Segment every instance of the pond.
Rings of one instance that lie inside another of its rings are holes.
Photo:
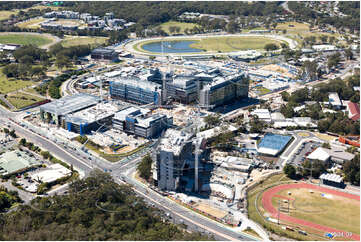
[[[195,41],[163,41],[163,49],[164,53],[189,53],[202,52],[205,50],[190,47],[190,44],[197,42]],[[162,53],[162,42],[160,41],[158,42],[154,42],[142,45],[142,47],[141,48],[147,51],[157,53]]]

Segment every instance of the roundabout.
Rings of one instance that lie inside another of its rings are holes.
[[[161,37],[153,38],[138,39],[127,43],[123,48],[127,51],[136,54],[152,56],[162,56],[162,48],[164,53],[165,54],[170,54],[173,56],[198,56],[215,54],[222,55],[234,54],[240,51],[253,49],[263,51],[265,44],[275,44],[280,51],[282,43],[286,44],[291,49],[295,49],[297,46],[297,42],[289,38],[280,35],[264,34],[227,34],[225,35],[204,35],[182,36]]]

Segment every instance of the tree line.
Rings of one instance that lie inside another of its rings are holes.
[[[32,207],[25,205],[20,206],[17,210],[9,214],[0,215],[0,240],[99,240],[103,241],[108,240],[180,240],[211,240],[211,238],[204,236],[199,233],[194,233],[188,232],[179,226],[172,224],[166,220],[163,212],[157,209],[149,206],[127,185],[119,185],[114,182],[109,174],[96,170],[91,173],[90,176],[82,180],[77,180],[70,185],[69,194],[61,196],[57,195],[50,197],[38,197],[31,202]]]

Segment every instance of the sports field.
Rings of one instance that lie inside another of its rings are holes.
[[[229,52],[242,50],[255,49],[264,50],[264,46],[271,43],[276,44],[279,48],[281,41],[276,40],[268,38],[261,37],[251,37],[241,36],[239,37],[221,37],[203,38],[196,42],[191,44],[190,47],[194,48],[203,49],[207,51],[214,52]]]
[[[75,46],[82,45],[87,45],[89,44],[93,46],[98,46],[104,44],[107,40],[109,38],[105,37],[75,37],[71,36],[73,37],[67,37],[63,40],[60,42],[64,48],[65,47]]]
[[[52,42],[52,40],[45,36],[36,34],[26,34],[28,33],[16,34],[3,33],[1,34],[0,35],[0,43],[3,44],[18,44],[23,45],[32,44],[37,46],[41,46],[46,45]]]
[[[164,23],[160,25],[161,29],[165,31],[168,34],[179,34],[177,33],[183,34],[185,29],[192,29],[196,26],[198,26],[198,25],[193,23],[189,23],[174,21],[170,21],[165,23]],[[181,28],[180,29],[180,31],[178,32],[171,33],[169,29],[172,26]]]
[[[360,240],[360,197],[358,196],[327,188],[305,183],[299,183],[295,184],[286,184],[275,186],[266,190],[262,195],[262,207],[270,218],[278,219],[278,207],[280,203],[280,220],[282,224],[290,226],[294,228],[298,227],[303,230],[310,231],[321,236],[327,233],[333,232],[344,237],[337,239],[348,240]]]

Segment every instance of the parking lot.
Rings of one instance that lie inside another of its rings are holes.
[[[305,161],[307,156],[313,151],[317,148],[322,146],[322,143],[313,141],[305,141],[307,142],[303,142],[302,144],[293,155],[291,158],[290,163],[295,165],[297,166],[301,166],[301,164]]]

